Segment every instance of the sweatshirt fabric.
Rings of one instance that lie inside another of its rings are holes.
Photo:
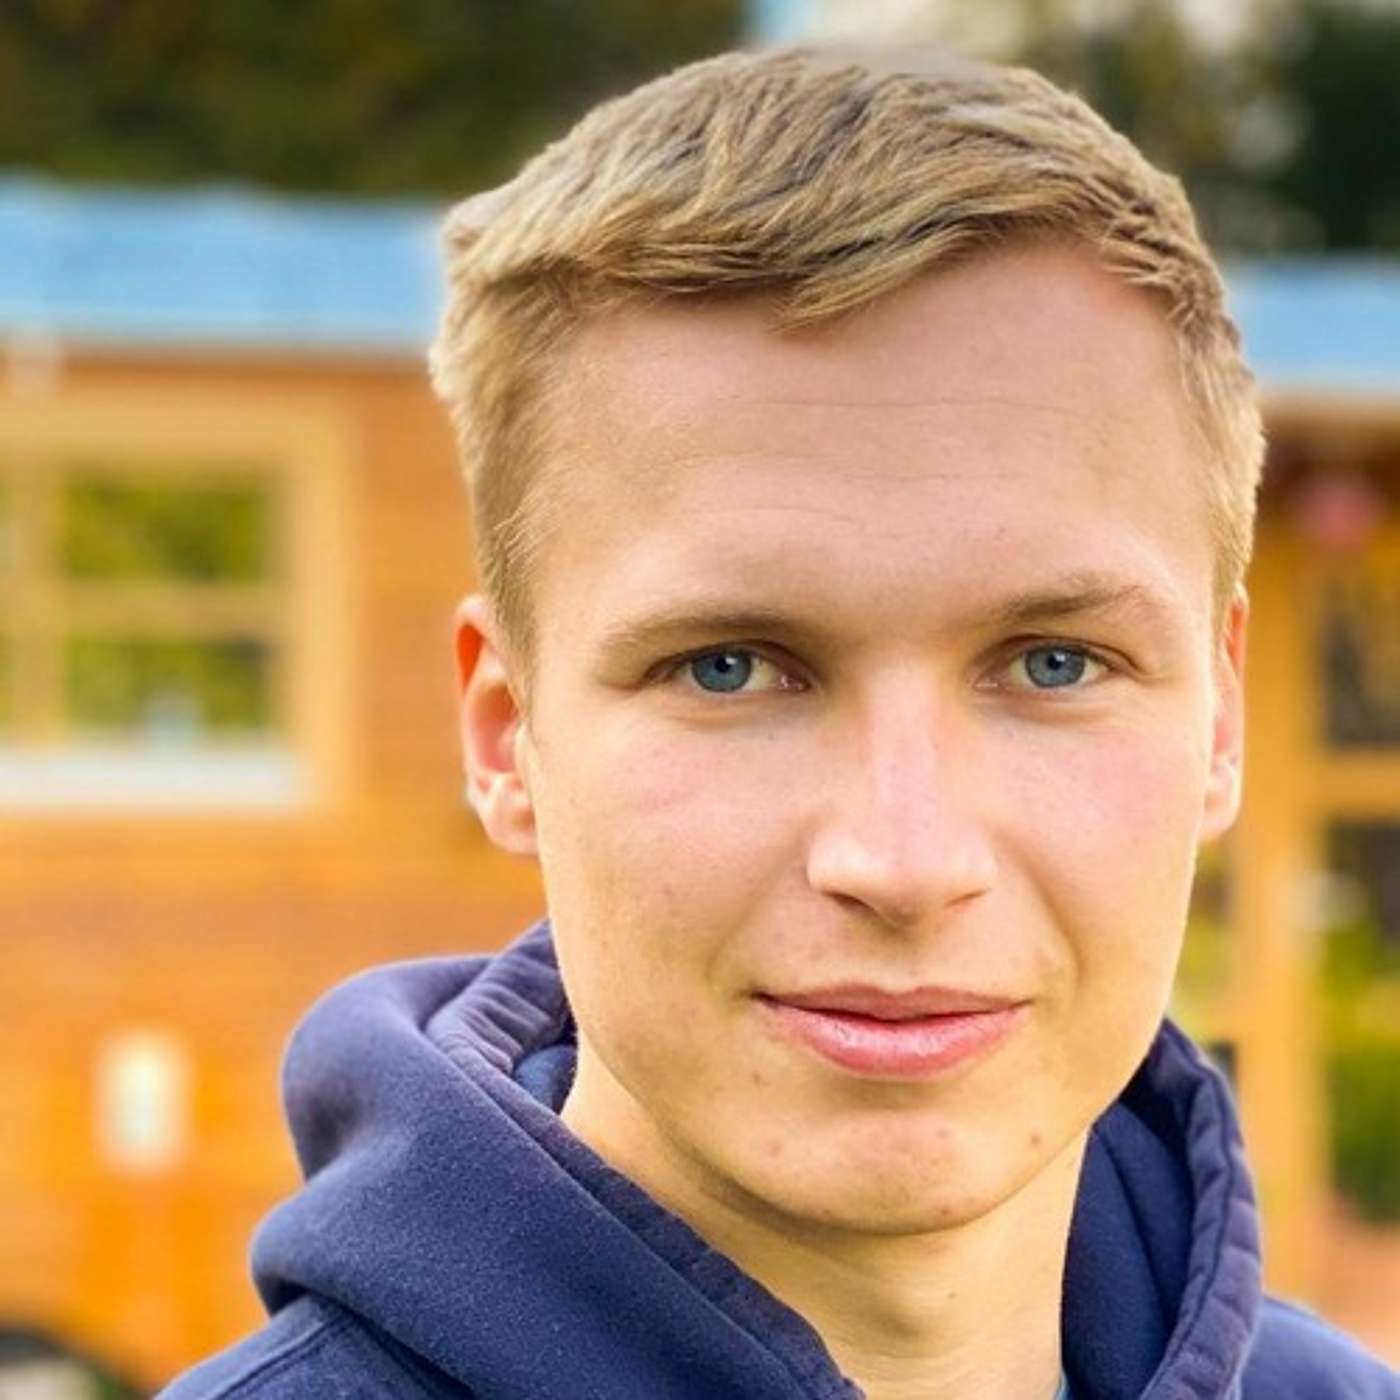
[[[173,1382],[160,1400],[355,1400],[372,1397],[515,1400],[853,1400],[861,1395],[807,1322],[576,1137],[558,1117],[573,1078],[577,1038],[545,921],[498,954],[399,962],[358,976],[321,998],[294,1033],[284,1069],[284,1099],[306,1185],[261,1225],[251,1252],[255,1282],[271,1317],[263,1330]],[[1064,1368],[1074,1400],[1400,1400],[1400,1376],[1309,1312],[1262,1296],[1256,1211],[1228,1086],[1197,1048],[1168,1021],[1130,1084],[1090,1131],[1069,1243],[1062,1318]]]

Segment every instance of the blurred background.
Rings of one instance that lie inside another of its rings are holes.
[[[1093,3],[1088,0],[594,0],[4,0],[0,15],[0,444],[0,1400],[139,1395],[259,1322],[245,1261],[252,1226],[297,1179],[276,1096],[279,1055],[297,1016],[338,978],[381,960],[500,946],[541,909],[533,873],[492,853],[460,802],[449,647],[451,606],[471,581],[467,513],[443,416],[428,394],[422,360],[438,300],[434,226],[448,202],[501,179],[594,101],[685,60],[741,44],[876,42],[915,58],[933,44],[1033,63],[1083,94],[1187,184],[1218,252],[1266,399],[1271,454],[1254,571],[1247,811],[1228,845],[1204,859],[1175,1011],[1234,1076],[1262,1199],[1270,1286],[1322,1310],[1400,1364],[1400,68],[1400,5],[1373,0]]]

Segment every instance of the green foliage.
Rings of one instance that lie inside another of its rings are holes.
[[[1291,96],[1299,115],[1299,143],[1294,156],[1269,182],[1273,191],[1317,220],[1326,247],[1400,249],[1400,160],[1396,152],[1396,134],[1400,129],[1400,9],[1356,0],[1297,0],[1294,35],[1275,57],[1274,82]]]
[[[1208,1041],[1217,1029],[1212,1022],[1212,1008],[1232,980],[1234,942],[1230,929],[1228,844],[1216,841],[1200,849],[1191,891],[1190,908],[1172,994],[1171,1013],[1197,1040]]]
[[[96,1371],[93,1377],[93,1385],[95,1392],[94,1400],[145,1400],[145,1394],[126,1381],[118,1378],[106,1371]]]
[[[1362,0],[1260,0],[1253,25],[1237,45],[1223,47],[1207,42],[1188,24],[1176,0],[1140,0],[1107,10],[1107,17],[1087,27],[1041,24],[1020,57],[1078,91],[1160,165],[1182,176],[1211,242],[1226,251],[1263,252],[1327,249],[1400,249],[1400,163],[1394,156],[1394,134],[1400,119],[1400,10]]]
[[[1373,925],[1366,920],[1357,920],[1330,930],[1324,940],[1321,973],[1329,1026],[1338,1034],[1346,1034],[1354,1024],[1367,992],[1376,978],[1396,969],[1390,966],[1395,956],[1386,952]]]
[[[139,1393],[123,1384],[100,1376],[95,1383],[96,1389],[96,1400],[139,1400]]]
[[[14,712],[12,644],[4,634],[0,633],[0,735],[4,734],[13,723]]]
[[[1365,1218],[1380,1221],[1400,1221],[1400,1037],[1369,1036],[1330,1051],[1326,1067],[1330,1099],[1332,1174],[1338,1189],[1355,1204]]]
[[[1367,1219],[1400,1221],[1400,955],[1386,946],[1373,922],[1358,920],[1330,931],[1323,945],[1322,978],[1325,1018],[1326,1071],[1330,1108],[1330,1150],[1334,1182]]]
[[[189,581],[252,582],[268,577],[273,565],[272,495],[266,482],[256,479],[187,478],[164,476],[144,478],[107,472],[75,474],[63,484],[59,549],[63,573],[74,580],[117,579],[159,579]]]
[[[0,165],[37,168],[70,177],[150,182],[232,179],[303,191],[458,196],[500,181],[593,103],[690,59],[736,45],[742,38],[745,0],[396,0],[30,0],[6,0],[0,17]],[[1400,163],[1394,158],[1394,134],[1400,125],[1400,10],[1365,0],[1259,0],[1255,22],[1240,44],[1223,48],[1203,40],[1185,21],[1177,0],[1144,0],[1106,8],[1092,25],[1068,25],[1059,6],[999,0],[1042,18],[1020,57],[1078,89],[1160,163],[1182,175],[1213,241],[1223,249],[1247,252],[1305,249],[1400,249]]]
[[[66,711],[70,722],[78,731],[105,734],[138,733],[158,739],[193,739],[210,735],[233,736],[264,731],[270,726],[272,702],[269,647],[256,640],[202,640],[79,636],[69,639],[65,648]]]
[[[35,168],[70,177],[158,183],[229,178],[300,191],[457,196],[498,182],[596,101],[684,62],[742,41],[745,0],[427,0],[49,0],[6,0],[0,12],[0,165]],[[1092,25],[1067,24],[1061,6],[998,0],[1041,19],[1020,57],[1078,89],[1160,163],[1183,176],[1212,241],[1225,250],[1400,249],[1400,164],[1393,155],[1400,123],[1400,10],[1366,0],[1259,0],[1252,29],[1232,48],[1206,42],[1186,22],[1178,0],[1143,0],[1106,8]]]
[[[1375,1221],[1400,1221],[1400,1039],[1371,1038],[1334,1051],[1327,1058],[1327,1082],[1331,1103],[1331,1168],[1337,1187],[1366,1218]]]
[[[1067,85],[1079,90],[1112,125],[1128,132],[1149,157],[1174,167],[1214,172],[1229,164],[1227,119],[1231,109],[1252,96],[1250,75],[1235,65],[1207,62],[1179,6],[1169,0],[1140,0],[1136,5],[1116,7],[1102,24],[1082,29],[1058,25],[1040,30],[1024,56]]]
[[[91,0],[6,0],[0,12],[0,165],[34,166],[65,176],[151,182],[230,178],[307,191],[461,194],[497,182],[593,102],[682,62],[732,45],[739,38],[742,0],[470,0]]]
[[[1199,1039],[1207,1037],[1210,1031],[1210,1008],[1228,982],[1231,974],[1232,937],[1228,926],[1218,919],[1194,912],[1187,925],[1173,988],[1171,1014],[1191,1034]]]
[[[1342,1041],[1377,1024],[1383,1026],[1388,1022],[1383,1011],[1377,1012],[1390,994],[1389,988],[1400,985],[1400,948],[1382,937],[1376,919],[1367,913],[1331,928],[1323,939],[1320,971],[1328,1039]],[[1400,1039],[1400,1022],[1395,1023],[1395,1035]]]

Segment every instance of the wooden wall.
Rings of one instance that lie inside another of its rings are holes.
[[[85,815],[0,811],[0,1317],[41,1321],[153,1383],[255,1326],[261,1317],[244,1264],[252,1224],[297,1180],[277,1097],[277,1070],[286,1033],[313,999],[345,974],[388,959],[500,946],[541,908],[533,869],[492,853],[461,803],[453,705],[451,608],[471,583],[468,516],[445,422],[417,364],[137,363],[87,358],[68,365],[53,384],[10,405],[11,416],[70,418],[109,401],[165,423],[174,446],[218,403],[234,424],[306,416],[336,448],[319,538],[333,542],[319,599],[338,644],[318,650],[320,704],[309,720],[327,799],[302,812]],[[188,1145],[167,1171],[115,1170],[102,1154],[97,1088],[105,1051],[131,1031],[160,1034],[188,1063]]]

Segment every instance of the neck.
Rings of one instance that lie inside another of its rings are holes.
[[[778,1226],[763,1229],[708,1211],[698,1225],[737,1263],[812,1324],[845,1374],[859,1383],[868,1400],[936,1400],[973,1395],[991,1400],[1052,1400],[1061,1375],[1060,1326],[1065,1247],[1083,1143],[1077,1143],[1014,1198],[980,1219],[922,1234],[843,1237],[826,1230],[815,1239],[800,1229]]]
[[[1085,1142],[1081,1135],[1010,1199],[977,1219],[922,1233],[871,1235],[791,1217],[704,1177],[694,1163],[659,1143],[590,1114],[577,1096],[564,1105],[563,1116],[569,1128],[813,1326],[844,1375],[857,1383],[868,1400],[950,1400],[974,1394],[981,1400],[1052,1400],[1061,1374],[1060,1325],[1063,1274],[1069,1227]]]

